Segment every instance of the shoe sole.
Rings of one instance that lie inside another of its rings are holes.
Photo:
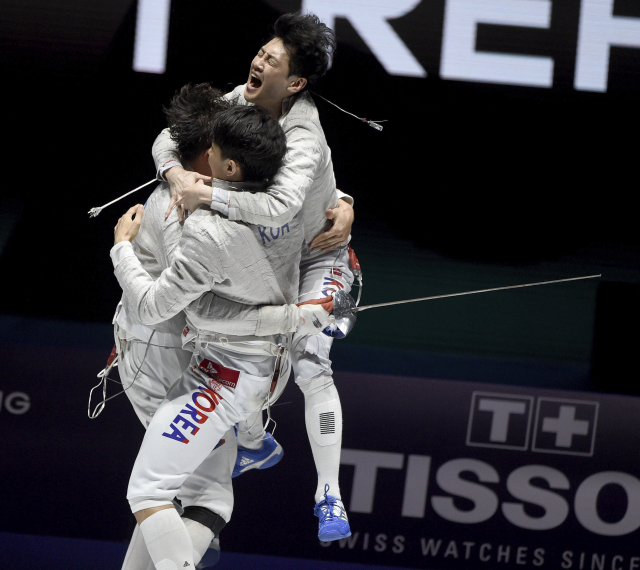
[[[339,533],[338,531],[325,533],[321,535],[318,535],[319,540],[325,542],[329,542],[342,539],[351,536],[351,532],[350,530],[345,534]]]

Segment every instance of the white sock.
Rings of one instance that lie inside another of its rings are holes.
[[[342,411],[338,393],[331,376],[321,376],[311,380],[300,382],[299,385],[305,397],[305,422],[318,476],[318,481],[315,496],[316,503],[324,498],[325,485],[329,484],[328,494],[337,498],[341,498],[338,478],[339,474],[342,433]]]
[[[123,563],[122,570],[153,570],[154,566],[149,554],[144,538],[141,533],[139,525],[136,524],[127,552]]]
[[[193,546],[189,535],[182,520],[174,508],[159,510],[141,523],[140,529],[145,541],[150,556],[157,570],[180,570],[184,569],[195,570],[195,564],[193,558]]]
[[[182,518],[183,522],[188,532],[192,542],[193,548],[193,555],[194,561],[197,565],[204,555],[214,537],[214,533],[210,528],[205,526],[198,522],[188,518]]]
[[[242,421],[237,424],[238,433],[237,438],[238,446],[253,450],[258,450],[262,448],[264,438],[266,434],[262,418],[262,410],[251,416],[246,420]]]

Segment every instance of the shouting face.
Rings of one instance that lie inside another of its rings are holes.
[[[248,80],[245,86],[244,95],[246,100],[262,108],[276,117],[280,116],[282,100],[300,91],[306,83],[306,79],[289,75],[289,56],[281,39],[274,38],[260,49],[252,61]]]

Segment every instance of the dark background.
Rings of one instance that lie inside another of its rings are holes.
[[[338,186],[356,197],[357,219],[353,238],[369,226],[451,259],[506,264],[529,264],[575,254],[609,264],[622,258],[637,265],[639,245],[633,198],[638,117],[636,98],[640,88],[640,50],[612,48],[609,87],[606,94],[575,91],[573,85],[579,1],[555,2],[550,31],[479,25],[478,49],[555,56],[554,88],[546,89],[448,81],[438,78],[444,2],[421,3],[411,14],[391,23],[430,75],[425,80],[388,75],[345,20],[337,20],[336,30],[340,43],[334,66],[317,91],[342,107],[364,117],[389,120],[381,134],[318,100],[322,120],[333,154]],[[5,2],[1,62],[4,78],[5,171],[10,177],[3,193],[3,211],[22,212],[0,259],[3,274],[12,276],[12,294],[3,296],[0,311],[59,318],[106,321],[119,295],[107,257],[114,220],[133,202],[126,200],[90,221],[85,213],[153,177],[150,144],[164,124],[161,110],[182,83],[208,81],[223,88],[244,82],[253,56],[279,12],[258,0],[240,0],[223,4],[191,1],[173,3],[166,74],[135,73],[131,67],[136,13],[136,2],[97,3],[92,10],[77,1],[57,4]],[[638,16],[634,3],[617,2],[616,12]]]
[[[599,273],[601,280],[500,295],[363,313],[351,336],[332,350],[336,370],[554,388],[636,393],[640,271],[640,246],[635,202],[640,49],[612,48],[608,93],[579,92],[573,86],[579,7],[578,0],[554,0],[550,31],[479,25],[477,49],[554,56],[554,87],[545,89],[442,80],[439,76],[444,0],[420,3],[413,12],[391,23],[429,75],[424,79],[389,76],[346,20],[337,20],[338,50],[332,69],[316,91],[358,116],[387,120],[381,133],[317,100],[340,188],[356,197],[353,241],[366,275],[362,304]],[[3,363],[0,390],[28,392],[33,408],[21,417],[0,410],[2,433],[2,480],[11,491],[0,531],[125,541],[134,525],[122,497],[142,431],[123,398],[114,401],[96,422],[85,417],[86,396],[111,347],[109,324],[120,294],[108,255],[116,220],[130,206],[147,198],[144,190],[90,220],[86,213],[154,177],[151,144],[164,125],[162,108],[183,83],[208,81],[221,88],[245,82],[252,57],[268,35],[268,25],[279,16],[275,1],[173,2],[167,70],[162,76],[132,71],[136,3],[129,0],[64,1],[58,2],[5,0],[0,7],[0,66],[3,76],[4,185],[0,213],[0,268],[6,284],[0,303]],[[270,513],[249,511],[264,494],[252,481],[280,482],[276,472],[240,481],[238,519],[260,528]],[[288,456],[311,472],[308,449],[287,447]],[[617,0],[614,13],[640,18],[637,2]],[[300,395],[294,390],[290,422],[301,426]],[[348,434],[349,446],[376,449],[363,444],[370,434]],[[295,518],[312,529],[316,521],[301,507]],[[239,527],[231,543],[241,550],[244,540]],[[375,415],[374,403],[368,401],[359,413]],[[378,425],[392,449],[394,436]],[[347,492],[351,471],[344,469]]]

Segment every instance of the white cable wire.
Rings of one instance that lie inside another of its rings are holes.
[[[96,207],[89,210],[89,217],[97,217],[102,211],[102,210],[118,201],[131,194],[157,181],[156,177],[148,182],[130,191],[110,202],[100,207]]]
[[[147,344],[143,358],[130,385],[119,392],[108,398],[106,398],[106,394],[107,380],[111,380],[108,375],[111,369],[119,364],[119,355],[116,356],[110,365],[98,373],[97,377],[101,378],[101,382],[92,388],[90,392],[88,407],[88,415],[90,419],[96,419],[104,409],[106,405],[106,402],[116,397],[125,392],[134,385],[136,381],[147,356],[155,330],[153,330]],[[95,407],[92,413],[90,408],[93,391],[100,386],[101,383],[103,384],[103,400]],[[113,381],[121,385],[123,383],[112,380]]]
[[[383,126],[378,123],[384,122],[388,122],[388,120],[381,120],[377,121],[369,120],[365,118],[358,117],[358,116],[343,109],[334,103],[330,101],[322,96],[312,91],[313,95],[314,95],[319,97],[328,103],[332,105],[344,113],[349,115],[365,123],[379,131],[383,131]]]

